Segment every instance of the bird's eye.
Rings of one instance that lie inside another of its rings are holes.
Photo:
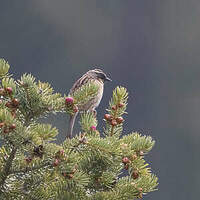
[[[102,79],[103,80],[107,79],[106,78],[105,74],[103,73],[96,73],[98,78]]]

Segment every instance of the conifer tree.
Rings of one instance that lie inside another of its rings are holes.
[[[156,190],[158,183],[157,177],[153,175],[149,166],[144,160],[145,156],[152,148],[155,142],[150,136],[146,136],[136,132],[125,134],[123,130],[124,121],[123,116],[126,112],[128,94],[126,88],[122,87],[116,87],[113,92],[108,108],[104,117],[104,130],[101,134],[97,128],[97,120],[93,113],[85,112],[81,114],[80,122],[81,132],[71,139],[66,139],[61,145],[55,142],[58,133],[58,129],[49,124],[40,123],[40,119],[46,117],[51,113],[61,113],[72,114],[77,111],[77,105],[86,101],[96,95],[98,88],[91,84],[86,85],[76,92],[73,97],[62,96],[61,94],[55,93],[49,83],[38,81],[30,74],[23,74],[19,80],[15,80],[9,72],[10,65],[4,60],[0,58],[0,171],[0,199],[11,200],[118,200],[132,200],[138,198],[142,198],[144,194]]]

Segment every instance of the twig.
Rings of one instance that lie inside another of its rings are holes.
[[[44,164],[32,167],[27,167],[23,169],[16,170],[10,171],[10,175],[11,174],[26,173],[31,171],[38,170],[45,167],[52,166],[51,163],[44,163]]]
[[[7,161],[3,171],[3,175],[1,180],[0,182],[0,186],[3,186],[7,178],[7,177],[10,173],[10,169],[12,165],[12,161],[14,160],[16,152],[17,152],[17,148],[15,147],[14,146]]]
[[[10,173],[10,168],[11,170],[12,163],[15,157],[17,151],[17,147],[15,146],[13,146],[13,148],[7,161],[6,162],[4,169],[2,173],[2,177],[0,181],[0,187],[4,187],[2,186],[4,185],[7,178]],[[28,125],[30,121],[27,119],[24,124],[24,125]],[[0,195],[2,193],[1,189],[0,191]]]
[[[110,136],[113,136],[114,132],[114,125],[112,125],[111,132]],[[116,116],[118,107],[116,105],[116,109],[114,113],[114,116],[113,116],[115,120]]]

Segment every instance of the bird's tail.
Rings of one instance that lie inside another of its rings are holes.
[[[67,134],[67,138],[70,138],[71,140],[72,137],[74,124],[76,117],[78,113],[78,112],[73,115],[70,115],[69,124]]]

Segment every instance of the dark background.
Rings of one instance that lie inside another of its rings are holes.
[[[100,66],[114,81],[106,85],[103,99],[98,109],[98,118],[102,119],[112,91],[118,84],[127,87],[130,94],[128,110],[129,114],[126,118],[125,133],[130,133],[132,130],[151,135],[156,141],[156,145],[147,157],[153,171],[159,178],[159,190],[148,195],[143,199],[156,200],[177,200],[199,199],[200,175],[199,171],[200,163],[199,157],[200,149],[200,87],[200,4],[199,0],[170,0],[164,1],[152,0],[109,0],[35,0],[31,1],[23,0],[18,1],[0,0],[0,57],[7,59],[12,67],[11,70],[18,79],[22,73],[29,72],[41,80],[50,82],[55,89],[63,94],[68,92],[74,81],[94,65]],[[49,118],[60,129],[59,142],[64,138],[67,125],[67,119],[63,114]]]

